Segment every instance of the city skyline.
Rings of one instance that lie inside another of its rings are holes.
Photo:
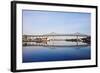
[[[27,10],[23,10],[23,34],[34,34],[32,35],[41,34],[45,34],[53,32],[56,33],[69,33],[67,34],[71,33],[75,33],[77,32],[89,35],[91,34],[91,15],[90,13],[86,13],[70,12],[62,12],[46,11],[35,11]]]

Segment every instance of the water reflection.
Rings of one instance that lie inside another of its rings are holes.
[[[84,60],[91,59],[91,53],[90,44],[83,42],[79,41],[75,42],[77,41],[60,41],[62,40],[58,41],[53,40],[51,41],[45,41],[37,42],[39,41],[27,42],[23,42],[23,52],[22,50],[23,57],[22,55],[23,59],[23,63],[37,62],[41,62],[54,61],[62,61],[67,60],[65,61],[70,60]]]
[[[80,42],[76,42],[72,41],[74,42],[70,41],[44,41],[42,42],[23,42],[23,46],[82,46],[89,45],[91,44]]]

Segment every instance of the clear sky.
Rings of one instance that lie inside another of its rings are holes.
[[[45,34],[53,32],[58,33],[63,33],[65,34],[70,33],[74,33],[78,32],[83,34],[87,34],[90,35],[91,31],[91,15],[90,13],[86,13],[70,12],[62,12],[46,11],[37,11],[27,10],[23,10],[23,34],[34,34],[32,35],[37,34]]]

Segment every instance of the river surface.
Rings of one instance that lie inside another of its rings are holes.
[[[65,61],[72,60],[84,60],[91,59],[91,50],[90,46],[85,43],[80,42],[76,43],[78,42],[64,42],[66,41],[62,42],[64,41],[60,42],[58,41],[54,41],[52,42],[44,43],[40,43],[28,42],[28,44],[42,44],[57,45],[62,45],[61,47],[57,47],[56,45],[56,47],[52,46],[23,46],[22,52],[23,62],[24,63],[36,62],[40,62],[55,61],[62,61],[67,60]],[[63,48],[63,45],[73,45],[71,46],[64,46]],[[77,46],[79,45],[88,45],[86,46]]]

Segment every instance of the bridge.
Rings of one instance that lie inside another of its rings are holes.
[[[33,37],[43,37],[56,36],[74,36],[87,37],[91,35],[82,34],[77,32],[78,33],[68,34],[59,34],[52,32],[52,33],[40,35],[24,35],[22,36]]]
[[[59,34],[52,32],[52,33],[40,35],[23,35],[23,45],[32,46],[32,45],[35,46],[72,46],[74,45],[66,45],[68,44],[64,45],[60,45],[54,44],[53,40],[54,41],[64,41],[71,42],[69,41],[76,42],[76,45],[73,46],[75,46],[78,45],[79,47],[78,41],[79,42],[83,42],[88,44],[84,45],[79,45],[81,46],[87,46],[85,45],[90,44],[90,38],[86,38],[88,37],[90,37],[90,35],[80,34],[81,33],[67,34]],[[66,37],[62,39],[60,38],[58,39],[54,36],[73,36],[76,38],[72,39],[66,38]],[[49,45],[46,43],[50,42],[51,40],[53,44],[51,45],[49,43]],[[81,38],[79,37],[82,37],[86,39],[84,40]],[[29,44],[28,45],[29,42],[34,42]],[[52,37],[51,39],[49,38]]]

